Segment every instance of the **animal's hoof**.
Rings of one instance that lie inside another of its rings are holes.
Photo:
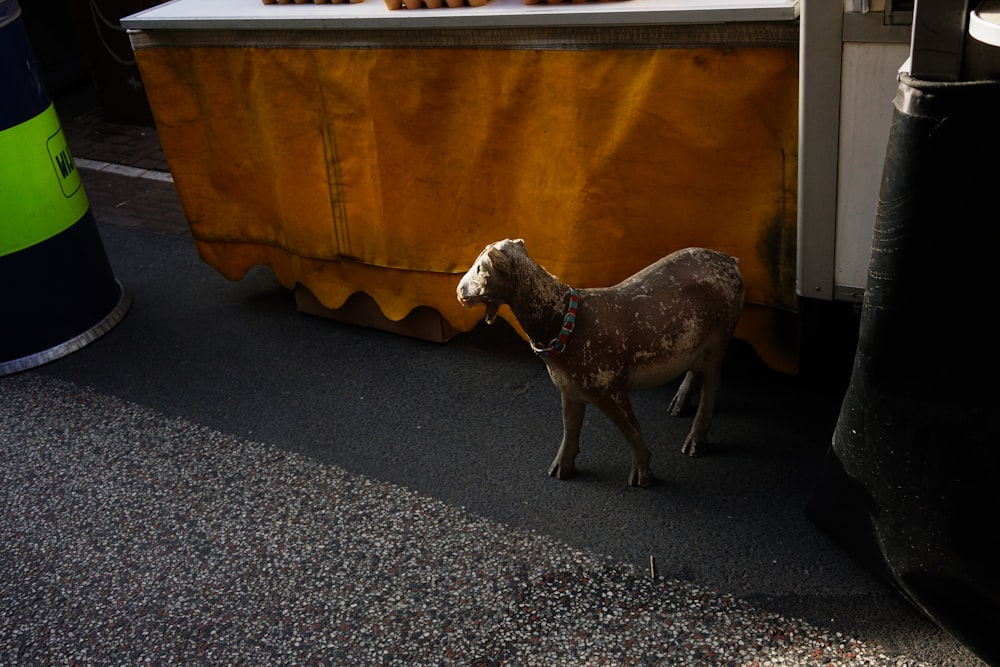
[[[684,416],[688,411],[687,400],[679,399],[676,395],[671,401],[668,407],[669,414],[674,417],[679,417]]]
[[[575,475],[575,467],[572,465],[560,464],[560,462],[556,461],[549,467],[548,474],[551,476],[558,479],[563,480],[569,479]]]
[[[645,469],[641,470],[634,468],[630,471],[629,480],[629,486],[647,487],[652,484],[652,475],[650,469]]]
[[[682,448],[682,453],[691,457],[695,458],[705,454],[708,448],[708,442],[698,442],[690,438],[688,438],[685,442]]]

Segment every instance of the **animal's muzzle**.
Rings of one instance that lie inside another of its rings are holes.
[[[468,285],[463,282],[459,283],[456,290],[456,295],[459,302],[464,306],[468,306],[477,303],[477,296],[470,290]]]
[[[476,268],[474,265],[461,279],[456,289],[457,299],[464,305],[470,305],[484,301],[484,287],[477,278]]]
[[[468,307],[482,303],[486,305],[485,319],[488,324],[492,324],[498,313],[499,305],[491,302],[487,299],[485,295],[476,284],[463,278],[456,290],[456,295],[458,300],[464,307]]]

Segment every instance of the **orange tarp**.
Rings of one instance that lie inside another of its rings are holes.
[[[219,47],[156,47],[136,51],[166,156],[201,257],[230,279],[240,279],[254,264],[268,265],[285,286],[304,285],[328,308],[338,308],[353,292],[367,292],[391,320],[403,319],[416,305],[433,307],[458,330],[471,330],[483,313],[464,309],[455,301],[455,285],[485,244],[507,237],[523,237],[533,258],[564,281],[579,287],[611,285],[674,249],[697,244],[739,256],[749,304],[738,335],[750,342],[770,366],[795,371],[798,350],[786,324],[794,321],[797,140],[797,50],[788,48],[730,48],[539,50],[460,48],[311,49]]]

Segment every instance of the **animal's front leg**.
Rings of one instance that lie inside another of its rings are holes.
[[[594,404],[617,425],[625,437],[631,449],[631,466],[628,481],[629,485],[642,487],[649,486],[652,482],[652,474],[649,466],[650,454],[645,444],[627,392],[621,391],[611,393]]]
[[[548,471],[550,475],[559,479],[567,479],[573,476],[575,472],[575,459],[579,451],[579,438],[586,407],[585,403],[574,401],[562,394],[562,407],[563,437],[557,454]]]

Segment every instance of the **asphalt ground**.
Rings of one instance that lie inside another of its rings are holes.
[[[774,373],[738,340],[730,350],[712,429],[711,454],[694,460],[679,453],[690,419],[670,417],[666,409],[676,383],[632,396],[652,455],[653,487],[627,488],[628,454],[619,432],[593,408],[587,413],[576,479],[560,482],[545,475],[561,437],[558,394],[527,345],[502,321],[439,344],[297,313],[293,296],[263,267],[232,283],[198,259],[152,129],[105,124],[83,94],[59,110],[113,268],[134,302],[124,320],[97,341],[57,361],[0,380],[0,441],[6,466],[14,466],[23,444],[25,471],[37,469],[31,484],[8,467],[0,514],[25,526],[5,548],[8,562],[43,562],[42,574],[6,573],[0,591],[38,586],[46,571],[88,572],[96,552],[120,556],[103,576],[114,580],[206,565],[205,554],[220,544],[211,530],[176,517],[206,502],[204,484],[190,505],[183,504],[194,486],[157,486],[174,468],[133,489],[120,477],[94,477],[94,484],[121,492],[94,506],[113,515],[133,503],[155,520],[160,507],[173,508],[168,532],[194,555],[179,546],[167,557],[136,536],[136,521],[102,523],[83,546],[53,555],[40,535],[52,521],[22,519],[22,508],[52,502],[65,478],[92,479],[95,448],[132,462],[118,471],[126,477],[166,456],[211,457],[211,470],[193,468],[228,510],[240,502],[254,509],[260,535],[287,527],[288,517],[256,503],[270,491],[293,507],[298,501],[276,486],[259,485],[260,466],[290,457],[298,485],[370,489],[363,506],[351,505],[349,493],[324,495],[329,511],[344,510],[344,525],[309,524],[339,538],[313,561],[342,572],[359,565],[345,554],[382,549],[401,554],[424,543],[407,588],[398,588],[398,567],[370,567],[371,579],[396,592],[391,619],[376,623],[342,601],[346,594],[371,608],[387,600],[330,583],[327,569],[300,567],[288,596],[298,599],[317,586],[341,616],[313,619],[308,661],[290,636],[268,643],[278,621],[214,626],[229,644],[190,638],[191,616],[217,619],[217,595],[253,610],[263,603],[252,594],[268,577],[245,568],[243,598],[214,583],[215,598],[191,582],[183,619],[163,612],[172,587],[146,583],[144,605],[127,618],[145,618],[160,639],[156,651],[136,648],[150,637],[100,626],[108,613],[79,582],[80,609],[67,610],[65,597],[39,593],[0,604],[0,664],[239,664],[856,664],[976,666],[981,663],[832,542],[806,518],[850,371],[850,334],[830,333],[829,357],[815,356],[799,376]],[[583,601],[547,625],[531,620],[564,589],[552,588],[520,609],[509,592],[472,587],[436,603],[453,627],[472,627],[452,649],[400,629],[406,612],[426,619],[419,601],[435,599],[441,566],[467,561],[461,581],[507,580],[531,586],[566,576]],[[602,617],[600,584],[644,613],[619,626]],[[213,530],[219,536],[245,527],[245,516],[222,512]],[[67,451],[77,451],[74,466],[38,485],[46,466],[61,466]],[[80,522],[73,495],[48,514]],[[330,636],[354,632],[353,652],[330,648]],[[190,630],[184,641],[166,641],[172,621]],[[370,544],[371,532],[398,539],[389,548]],[[376,641],[375,627],[397,629],[393,640]],[[247,650],[248,643],[288,648],[258,654]],[[718,623],[736,609],[752,621]],[[76,631],[56,640],[46,623]],[[599,642],[561,641],[580,631]],[[516,619],[523,636],[502,634]],[[490,610],[467,611],[472,598]],[[115,596],[95,584],[99,601]]]

